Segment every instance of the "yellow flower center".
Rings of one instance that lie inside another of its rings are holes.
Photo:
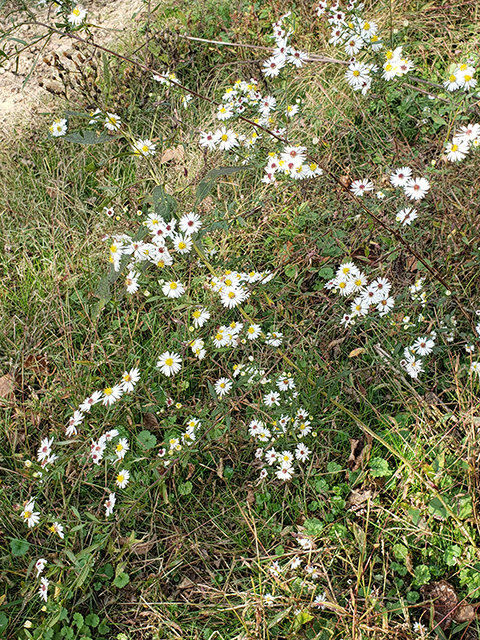
[[[216,340],[218,341],[222,340],[223,336],[222,334],[218,333],[217,333],[215,337]]]
[[[180,242],[179,243],[178,248],[181,250],[185,249],[187,245],[182,241]]]
[[[165,362],[165,364],[169,367],[171,367],[172,366],[174,361],[173,360],[172,358],[167,358]]]
[[[227,140],[228,142],[228,136],[225,134],[224,133],[221,137],[222,141],[226,142]]]
[[[452,84],[453,83],[456,81],[456,76],[452,74],[449,78],[449,80]]]
[[[465,82],[469,82],[472,78],[472,76],[471,76],[467,74],[467,75],[464,76],[464,78]]]
[[[80,14],[80,10],[78,8],[74,8],[72,12],[75,16],[79,16]]]
[[[371,41],[373,43],[377,42],[378,41],[378,37],[379,36],[376,35],[372,36]]]
[[[120,450],[121,452],[124,448],[123,444],[119,443],[116,446],[116,451],[120,452]]]
[[[30,511],[25,511],[24,514],[24,519],[27,520],[32,516],[32,512]]]
[[[386,59],[388,60],[393,58],[393,52],[391,51],[387,51],[386,54]]]
[[[353,76],[357,77],[360,76],[360,72],[357,70],[356,69],[353,73]]]
[[[175,282],[171,282],[170,285],[169,284],[171,290],[175,290],[177,288],[177,284]]]
[[[117,476],[117,481],[118,483],[122,483],[124,480],[124,475],[120,474],[118,475]]]
[[[104,395],[106,396],[110,396],[113,392],[111,388],[109,387],[104,389]]]
[[[369,30],[370,28],[370,24],[367,22],[365,23],[363,28],[366,30]]]
[[[149,147],[147,145],[143,145],[142,147],[142,151],[145,153],[147,153],[149,151]]]
[[[454,144],[453,146],[452,144],[451,151],[457,151],[458,149],[458,145]]]

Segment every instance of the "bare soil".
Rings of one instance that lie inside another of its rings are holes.
[[[47,62],[55,52],[59,56],[73,51],[71,39],[54,33],[47,44],[42,41],[24,50],[16,61],[15,50],[24,46],[15,41],[3,42],[1,46],[10,58],[0,63],[0,130],[7,131],[31,120],[36,114],[51,111],[54,105],[55,94],[61,92],[55,68]],[[87,20],[89,24],[96,25],[91,30],[96,43],[103,45],[113,44],[116,48],[119,41],[127,37],[138,23],[146,18],[146,3],[141,0],[83,0],[82,5],[88,9]],[[34,24],[23,24],[11,35],[29,43],[33,37],[46,32],[47,28]],[[14,0],[11,4],[3,7],[0,17],[0,35],[12,27],[12,19],[16,14],[11,11]],[[54,19],[51,9],[45,8],[35,10],[37,21],[54,26]],[[25,80],[36,62],[36,65],[24,87]]]

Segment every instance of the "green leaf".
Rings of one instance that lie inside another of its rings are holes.
[[[139,443],[145,450],[149,450],[155,447],[157,442],[156,436],[147,430],[143,430],[138,434],[137,439]]]
[[[449,566],[453,566],[457,563],[457,559],[461,554],[461,550],[459,546],[455,545],[450,545],[445,551],[443,557],[445,563]]]
[[[398,543],[393,546],[393,553],[395,557],[399,560],[404,560],[406,559],[408,554],[408,550],[406,546],[402,544]]]
[[[173,197],[166,193],[162,185],[157,185],[152,192],[152,196],[154,204],[156,214],[166,218],[170,218],[172,212],[174,212],[177,206],[177,202]]]
[[[306,519],[304,523],[305,533],[309,536],[316,536],[320,535],[324,527],[323,522],[317,518]]]
[[[97,614],[90,614],[86,616],[85,620],[85,624],[93,628],[96,628],[99,624],[100,620]]]
[[[294,623],[294,627],[297,629],[301,626],[313,620],[314,616],[312,615],[307,611],[300,611],[296,616]]]
[[[414,571],[415,577],[414,582],[417,586],[421,586],[428,583],[431,579],[431,574],[428,566],[424,565],[418,565]]]
[[[89,130],[80,130],[63,136],[63,139],[68,141],[74,143],[85,145],[90,145],[99,144],[113,140],[116,137],[105,134],[99,134],[95,131]]]
[[[330,473],[337,473],[341,471],[342,470],[342,466],[337,463],[333,461],[332,461],[327,464],[327,471]]]
[[[384,459],[379,457],[375,457],[370,460],[370,472],[373,477],[385,477],[391,475],[392,471],[390,469],[388,462]]]
[[[190,495],[192,491],[193,486],[191,482],[187,481],[184,483],[179,484],[178,489],[179,493],[183,496]]]
[[[224,175],[230,175],[239,172],[249,170],[255,168],[252,166],[231,166],[227,167],[222,167],[212,170],[208,173],[203,181],[198,184],[196,191],[196,204],[198,204],[205,199],[212,189],[217,178]]]
[[[79,630],[80,629],[84,626],[84,619],[83,615],[77,612],[73,614],[73,624],[75,624]]]
[[[437,115],[433,114],[432,113],[431,117],[434,123],[441,125],[447,125],[448,123],[441,117]]]
[[[0,613],[0,632],[2,632],[6,631],[9,621],[5,614],[4,613]]]
[[[116,587],[121,588],[122,588],[127,585],[130,581],[130,579],[129,575],[123,572],[122,572],[114,579],[113,583]]]
[[[334,271],[329,267],[322,267],[318,272],[319,277],[328,280],[332,279],[334,275]]]
[[[446,510],[440,499],[435,497],[429,502],[428,509],[430,514],[436,518],[443,519],[447,519],[448,515]]]
[[[29,542],[25,540],[15,539],[10,539],[10,545],[11,551],[13,556],[18,557],[24,556],[28,551],[30,546]]]

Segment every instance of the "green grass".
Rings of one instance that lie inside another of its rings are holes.
[[[404,331],[402,315],[418,316],[424,308],[410,300],[407,287],[427,271],[386,231],[380,228],[328,177],[273,190],[261,183],[261,170],[221,177],[200,208],[216,252],[209,260],[214,269],[271,268],[278,274],[269,288],[251,295],[248,314],[267,328],[282,331],[287,338],[283,352],[247,345],[242,352],[272,374],[291,371],[314,423],[314,455],[290,483],[259,484],[254,440],[246,434],[253,403],[242,387],[227,411],[209,391],[208,383],[231,372],[239,352],[220,352],[201,364],[193,360],[172,380],[162,379],[154,365],[159,352],[190,340],[185,307],[164,303],[157,275],[144,283],[135,298],[125,296],[120,278],[100,309],[97,286],[109,268],[106,235],[136,231],[155,184],[163,184],[182,212],[193,209],[195,189],[210,169],[227,163],[221,153],[204,156],[196,143],[199,131],[216,127],[213,107],[199,101],[183,112],[177,97],[121,62],[110,61],[100,80],[100,107],[117,109],[133,138],[156,138],[156,162],[114,156],[126,150],[125,142],[86,147],[46,138],[47,116],[0,152],[0,319],[0,378],[13,380],[15,389],[0,400],[1,538],[3,600],[0,610],[10,621],[5,638],[25,638],[24,620],[32,620],[31,632],[48,620],[63,637],[193,638],[333,638],[411,638],[413,622],[424,616],[422,585],[445,578],[469,602],[477,602],[479,587],[476,459],[478,455],[478,382],[466,374],[464,344],[472,333],[450,295],[430,277],[426,287],[431,325]],[[387,88],[381,100],[367,102],[343,85],[338,67],[313,65],[299,71],[294,85],[262,81],[262,88],[289,102],[300,96],[304,104],[303,122],[293,134],[336,175],[352,178],[386,176],[396,165],[411,164],[435,183],[435,194],[422,211],[422,223],[401,232],[414,249],[443,275],[472,319],[480,305],[477,282],[478,250],[475,213],[479,160],[473,153],[459,167],[437,161],[449,127],[430,119],[419,126],[428,97]],[[173,4],[157,11],[155,28],[161,31],[141,55],[159,70],[175,67],[183,83],[217,100],[228,81],[259,74],[259,55],[169,37],[178,30],[201,38],[267,45],[271,22],[291,7],[286,2],[279,6]],[[394,14],[392,28],[400,29],[421,72],[439,82],[453,55],[451,31],[435,30],[441,19],[453,30],[465,56],[476,31],[475,6],[438,9],[409,2]],[[78,456],[62,445],[58,468],[42,487],[24,463],[35,458],[40,438],[50,434],[62,441],[64,425],[75,407],[94,389],[113,383],[131,366],[139,366],[143,376],[135,394],[88,418]],[[339,263],[349,255],[371,276],[386,275],[398,293],[392,326],[372,316],[353,332],[337,326],[348,305],[322,288]],[[113,478],[110,466],[98,474],[80,458],[92,439],[115,427],[131,441],[129,488],[116,494],[120,504],[117,517],[105,522],[102,506]],[[440,344],[430,370],[416,383],[382,355],[380,349],[399,360],[403,347],[454,313],[460,325],[453,343]],[[157,448],[193,414],[209,426],[196,446],[164,475]],[[19,519],[26,498],[38,495],[50,525],[57,517],[69,528],[67,547],[43,528],[27,530]],[[299,6],[299,46],[335,57],[319,19],[311,28],[311,8]],[[275,560],[283,566],[297,553],[318,572],[316,592],[309,591],[293,571],[276,578],[269,569]],[[49,559],[50,601],[46,612],[41,612],[32,562],[41,555]],[[193,258],[174,270],[202,302],[210,302]],[[386,207],[372,197],[367,206],[391,227],[398,202]],[[462,630],[456,622],[444,637],[478,637],[475,619]],[[389,8],[380,2],[367,4],[367,13],[389,26]],[[349,464],[352,442],[363,436],[365,449],[354,471]],[[159,163],[163,150],[183,145],[184,161]],[[303,532],[316,537],[312,554],[301,550],[294,536]],[[323,609],[307,606],[323,590],[330,605]],[[79,93],[70,109],[85,110],[88,97]],[[120,219],[108,219],[101,209],[111,201]],[[11,539],[28,540],[25,554],[11,548]],[[451,112],[435,101],[436,114],[451,123]],[[153,447],[141,445],[144,430],[155,438]],[[261,599],[268,592],[276,598],[272,607]],[[183,406],[166,409],[166,396]],[[232,310],[219,323],[239,318]]]

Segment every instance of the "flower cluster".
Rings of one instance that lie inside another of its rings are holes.
[[[133,368],[129,371],[125,371],[120,382],[112,387],[105,387],[103,391],[97,390],[95,391],[81,403],[70,418],[66,430],[67,438],[78,434],[77,427],[84,421],[85,413],[89,413],[92,407],[100,402],[105,406],[109,406],[115,403],[123,394],[132,392],[140,378],[140,373],[137,368]]]
[[[431,332],[430,336],[426,336],[417,338],[412,345],[404,349],[404,357],[400,364],[404,367],[408,374],[413,378],[418,378],[419,373],[424,371],[422,359],[418,356],[427,356],[432,352],[435,345],[436,332]]]
[[[474,88],[477,84],[477,80],[473,77],[476,71],[476,69],[468,62],[458,65],[454,65],[447,80],[444,81],[443,85],[448,91],[452,92],[460,88],[466,91]]]
[[[468,153],[471,147],[477,148],[480,147],[480,124],[474,124],[470,123],[467,125],[461,126],[455,133],[451,142],[447,143],[445,151],[447,159],[451,162],[457,162],[463,160]]]
[[[166,447],[162,447],[159,451],[158,456],[162,458],[167,454],[167,456],[163,462],[166,467],[171,464],[173,456],[181,452],[184,446],[191,447],[197,439],[198,432],[202,427],[202,423],[198,418],[190,417],[186,422],[185,430],[180,433],[171,433],[167,439],[168,450]]]
[[[340,9],[339,3],[335,1],[328,7],[327,0],[320,0],[316,9],[317,15],[326,14],[331,30],[330,44],[343,47],[350,63],[344,77],[354,91],[361,91],[363,95],[367,94],[375,77],[379,77],[379,66],[369,61],[365,62],[357,60],[355,56],[362,52],[370,56],[384,47],[378,32],[378,25],[373,21],[365,19],[359,14],[365,5],[357,4],[356,0],[351,0],[345,10]],[[382,70],[382,78],[388,81],[406,74],[414,67],[414,63],[403,55],[402,46],[386,52]]]
[[[353,262],[347,262],[341,264],[337,270],[336,277],[326,283],[325,288],[332,290],[338,293],[343,297],[347,297],[353,294],[357,295],[351,304],[351,312],[344,315],[340,323],[346,327],[355,323],[355,318],[366,316],[372,308],[376,309],[381,317],[389,313],[394,306],[395,302],[394,298],[390,296],[391,284],[386,278],[377,278],[369,284],[366,275],[358,269]]]
[[[288,44],[288,39],[294,33],[286,23],[291,14],[290,11],[273,24],[273,33],[271,37],[275,40],[275,47],[272,56],[264,62],[262,71],[266,77],[274,77],[278,76],[282,68],[290,63],[299,69],[308,59],[308,54],[302,51],[297,50]]]

